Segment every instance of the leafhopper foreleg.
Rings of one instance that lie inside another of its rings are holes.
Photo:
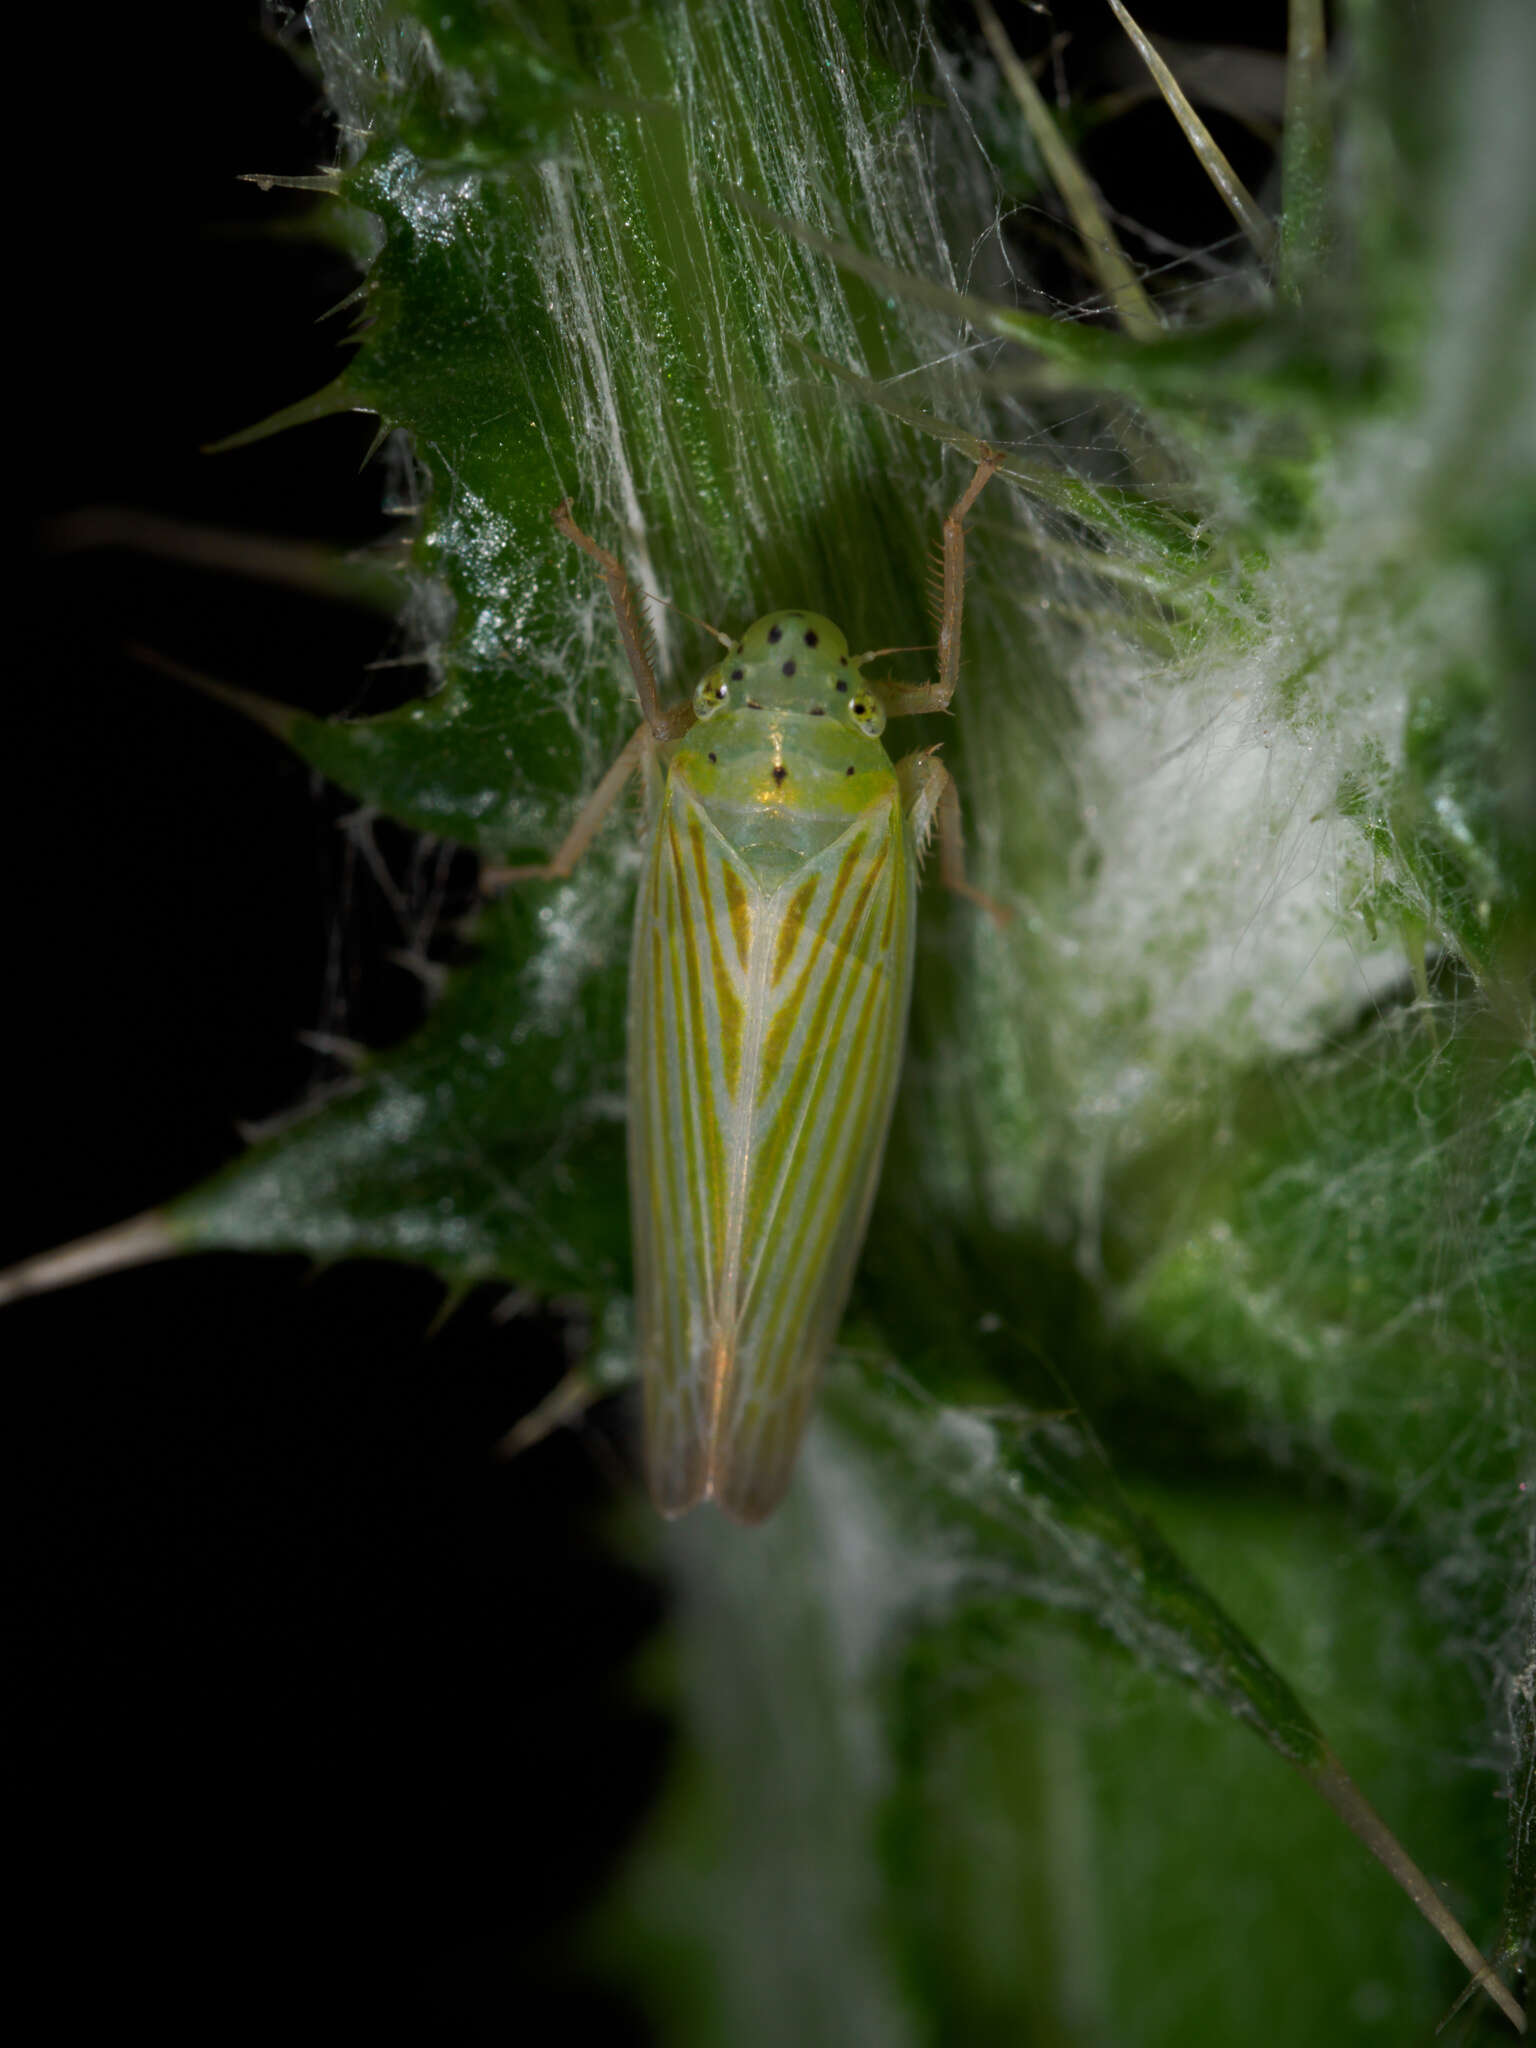
[[[948,710],[958,684],[965,577],[965,519],[1003,459],[988,448],[967,486],[943,523],[943,593],[938,646],[940,675],[935,683],[915,686],[880,684],[881,699],[892,718]],[[940,879],[944,887],[985,909],[1002,926],[1012,914],[966,879],[959,793],[953,778],[936,757],[936,749],[909,755],[897,768],[916,845],[921,852],[935,828],[938,836]]]
[[[888,716],[900,717],[948,710],[957,685],[960,663],[965,571],[965,519],[985,486],[1002,465],[1003,457],[987,448],[967,486],[943,522],[942,557],[943,575],[939,641],[939,677],[935,683],[915,686],[882,684],[881,694]]]
[[[665,711],[635,608],[627,573],[616,557],[596,543],[574,523],[567,499],[554,509],[552,518],[559,531],[598,563],[610,598],[644,718],[584,804],[559,848],[548,862],[485,868],[480,877],[481,890],[490,891],[518,881],[567,879],[587,850],[631,777],[651,750],[678,738],[693,722],[693,708],[685,703]]]

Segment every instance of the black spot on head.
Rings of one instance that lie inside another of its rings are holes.
[[[787,767],[780,761],[774,765],[772,772],[773,778],[776,783],[781,783],[787,777]]]
[[[848,658],[845,654],[839,657],[840,666],[848,666]]]
[[[768,639],[771,644],[776,644],[782,637],[782,627],[776,624],[769,630]]]
[[[759,710],[763,708],[762,704],[757,700],[745,699],[744,704],[745,708]]]
[[[836,682],[836,689],[840,692],[846,693],[848,688],[848,684],[846,679],[839,677]]]
[[[716,764],[717,760],[717,756],[714,752],[710,752],[707,758],[711,764]]]
[[[850,765],[845,768],[845,776],[853,776],[855,772],[854,766]]]
[[[814,716],[822,716],[826,715],[824,706],[818,705],[812,705],[810,709],[809,715]]]
[[[731,670],[731,679],[738,681],[743,679],[744,675],[744,670],[738,667]]]
[[[808,629],[804,635],[804,644],[808,647],[816,647],[819,643],[819,637],[813,629]]]
[[[796,672],[796,663],[792,660],[785,662],[782,666],[782,672],[784,676],[789,677],[793,676]]]

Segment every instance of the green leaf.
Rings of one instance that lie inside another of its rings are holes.
[[[676,1782],[599,1944],[683,2041],[1232,2040],[1357,2041],[1423,2031],[1465,1974],[1306,1787],[1310,1778],[1430,1914],[1436,1898],[1357,1801],[1338,1757],[1484,1941],[1503,1911],[1508,1956],[1530,1938],[1529,1451],[1536,1338],[1536,722],[1530,710],[1536,418],[1536,147],[1518,82],[1536,61],[1530,12],[1489,0],[1414,25],[1361,0],[1336,108],[1349,179],[1323,191],[1315,91],[1290,155],[1284,299],[1233,273],[1146,343],[1015,300],[1026,260],[999,220],[996,81],[937,16],[803,0],[525,10],[315,0],[315,44],[349,143],[335,204],[374,250],[348,366],[267,427],[362,407],[408,440],[419,509],[405,628],[432,681],[421,700],[359,722],[261,714],[363,806],[496,857],[549,852],[636,720],[617,633],[589,564],[550,525],[562,499],[647,591],[728,626],[792,602],[830,613],[860,645],[922,647],[926,552],[980,444],[1007,457],[971,525],[965,680],[941,738],[962,790],[975,877],[1016,911],[1007,931],[926,893],[907,1071],[850,1331],[865,1367],[835,1369],[805,1472],[781,1518],[749,1536],[703,1516],[664,1541],[679,1600],[660,1683],[684,1727]],[[459,1292],[485,1278],[594,1303],[610,1355],[625,1347],[624,966],[635,835],[620,816],[569,883],[526,886],[481,913],[429,1019],[131,1240],[415,1260]],[[697,631],[653,606],[659,670],[675,697],[705,660]]]
[[[543,904],[514,895],[480,917],[476,965],[454,975],[423,1029],[397,1051],[367,1059],[327,1103],[255,1145],[221,1174],[167,1207],[166,1220],[188,1245],[307,1253],[320,1262],[367,1255],[413,1261],[438,1272],[456,1293],[495,1277],[552,1294],[587,1288],[597,1299],[627,1282],[623,1147],[623,967],[629,874],[614,866],[605,887],[564,888]]]

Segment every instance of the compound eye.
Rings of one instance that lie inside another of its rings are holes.
[[[697,718],[701,720],[707,719],[715,712],[728,706],[730,699],[730,686],[721,670],[712,670],[704,676],[696,687],[693,697],[693,707]]]
[[[849,716],[857,728],[868,736],[877,737],[883,732],[886,722],[886,715],[883,706],[870,690],[864,688],[854,694],[849,705]]]

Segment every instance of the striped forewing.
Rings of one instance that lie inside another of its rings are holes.
[[[867,1225],[899,1069],[912,959],[913,866],[895,791],[771,893],[721,835],[681,776],[670,776],[642,885],[632,955],[630,1038],[630,1173],[649,1482],[658,1507],[673,1515],[708,1497],[745,1521],[765,1516],[783,1493]]]

